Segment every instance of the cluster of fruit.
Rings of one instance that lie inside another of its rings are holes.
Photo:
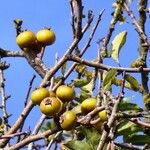
[[[20,48],[25,49],[37,49],[35,50],[42,48],[40,47],[45,47],[49,45],[51,45],[55,42],[56,36],[55,38],[55,34],[51,29],[45,28],[39,31],[35,34],[32,32],[28,30],[24,31],[23,31],[17,36],[16,41],[16,42]]]
[[[33,103],[40,106],[40,108],[41,112],[47,116],[54,116],[58,114],[62,111],[64,103],[68,102],[74,99],[75,95],[75,92],[73,88],[69,86],[65,85],[62,85],[58,87],[56,91],[56,95],[53,91],[49,91],[45,88],[39,88],[35,90],[31,93],[31,97],[30,97]],[[60,125],[63,129],[68,130],[72,129],[74,126],[76,122],[76,115],[74,112],[70,111],[67,111],[61,115],[60,118]]]
[[[47,116],[55,116],[60,115],[59,120],[60,118],[59,122],[62,129],[67,130],[71,130],[74,126],[75,125],[77,120],[76,118],[76,114],[72,111],[65,111],[65,104],[71,101],[75,98],[75,92],[73,88],[69,86],[65,85],[62,85],[57,88],[56,93],[52,92],[54,91],[49,91],[45,88],[39,88],[35,90],[31,93],[31,97],[30,97],[33,103],[40,106],[40,111]],[[96,98],[86,98],[81,104],[81,112],[84,114],[86,114],[90,112],[95,109],[97,101]],[[94,127],[98,126],[107,120],[107,114],[105,110],[98,112],[98,115],[100,119],[100,122]],[[63,113],[62,115],[60,114]]]

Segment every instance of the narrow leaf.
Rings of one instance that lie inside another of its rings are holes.
[[[125,142],[130,143],[137,145],[139,145],[150,144],[150,135],[131,135],[133,136],[129,136],[125,137]]]
[[[104,87],[112,81],[115,77],[117,73],[117,71],[113,69],[111,69],[107,74],[104,79],[103,81],[103,85]]]
[[[77,141],[70,141],[65,144],[63,144],[72,150],[91,150],[91,149],[88,143],[84,142],[85,141],[81,142],[83,141],[79,141],[75,140]]]
[[[134,123],[127,120],[123,120],[125,121],[121,122],[119,126],[117,131],[117,135],[122,135],[127,136],[137,132],[142,131],[142,129]]]
[[[100,133],[99,135],[98,131],[93,128],[85,128],[84,127],[83,132],[86,138],[86,142],[90,145],[92,146],[90,147],[94,146],[97,146],[99,142],[100,138]],[[95,148],[96,150],[96,147]]]
[[[127,81],[129,85],[128,86],[132,87],[130,88],[136,91],[140,90],[140,85],[136,79],[132,76],[130,74],[126,74],[125,77],[126,82]]]
[[[127,32],[125,31],[121,32],[119,34],[115,36],[114,40],[112,42],[111,47],[110,54],[113,59],[119,63],[119,54],[122,47],[125,43],[126,41]]]
[[[72,108],[74,109],[70,110],[76,114],[82,113],[81,112],[81,105],[80,104],[74,107]]]
[[[79,94],[76,98],[77,98],[79,102],[81,102],[89,97],[91,97],[91,93],[89,91],[82,89],[81,90]]]
[[[137,104],[131,103],[126,102],[128,101],[122,101],[119,105],[119,110],[122,111],[142,111],[142,107],[141,109]]]
[[[87,91],[88,91],[91,96],[92,96],[93,92],[92,90],[93,86],[93,84],[92,79],[88,84],[82,87],[82,90]]]
[[[91,78],[88,78],[86,77],[82,79],[75,79],[73,80],[75,87],[82,87],[88,84],[91,80]]]

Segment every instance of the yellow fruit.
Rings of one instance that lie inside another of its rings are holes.
[[[89,99],[85,99],[81,104],[81,111],[84,113],[88,113],[93,110],[94,110],[94,109],[96,106],[96,100],[97,102],[96,98],[87,98]]]
[[[38,104],[39,105],[44,98],[49,97],[49,91],[45,88],[39,88],[37,89],[32,92],[30,97],[32,101],[34,104]]]
[[[18,35],[16,39],[16,43],[17,43],[19,47],[24,48],[34,47],[36,44],[36,37],[34,33],[30,31],[24,31],[22,32]]]
[[[36,37],[40,45],[41,44],[43,46],[47,46],[53,44],[55,42],[56,36],[55,38],[55,33],[51,30],[47,29],[43,29],[39,31],[38,31],[36,35]]]
[[[61,108],[61,104],[60,100],[54,97],[48,97],[43,100],[42,101],[40,104],[40,108],[41,112],[47,116],[53,116],[58,113],[60,112]]]
[[[62,85],[58,87],[56,91],[56,94],[59,99],[63,102],[68,102],[74,99],[75,95],[75,92],[73,88],[66,85]]]
[[[102,112],[101,110],[98,114],[100,118],[100,121],[103,122],[107,120],[107,113],[104,109]]]
[[[62,129],[67,130],[71,130],[74,126],[76,122],[76,114],[74,112],[70,111],[66,111],[60,118],[60,127],[61,125]]]

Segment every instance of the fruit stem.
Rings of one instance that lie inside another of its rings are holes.
[[[42,60],[45,50],[45,46],[42,46],[40,53],[40,56],[39,56],[41,60]]]

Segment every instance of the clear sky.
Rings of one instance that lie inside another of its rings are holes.
[[[19,50],[19,48],[16,44],[16,34],[13,19],[20,19],[24,20],[22,28],[30,30],[36,33],[39,30],[44,27],[51,27],[56,34],[56,41],[54,45],[47,47],[44,57],[44,62],[49,66],[53,66],[55,58],[55,54],[57,51],[59,58],[63,55],[65,51],[68,47],[72,40],[72,35],[70,23],[70,9],[69,0],[58,0],[60,1],[52,0],[43,0],[45,1],[37,0],[5,0],[1,2],[0,19],[0,47],[5,49],[12,50]],[[28,89],[29,82],[35,72],[28,64],[26,60],[21,58],[5,58],[6,62],[10,63],[10,68],[5,71],[6,83],[6,94],[11,94],[11,98],[7,101],[8,108],[8,112],[14,115],[10,119],[10,124],[13,124],[15,122],[15,118],[19,115],[22,110],[26,93]],[[86,16],[89,9],[93,10],[94,15],[95,17],[91,27],[93,26],[100,11],[105,8],[104,16],[102,16],[102,20],[99,26],[89,49],[85,56],[86,59],[94,59],[97,54],[97,47],[96,43],[97,39],[101,38],[105,36],[107,32],[111,18],[111,13],[114,9],[110,6],[113,0],[106,1],[108,0],[83,0],[84,9],[84,13]],[[112,39],[118,33],[124,30],[129,30],[127,41],[121,52],[120,57],[120,62],[122,66],[128,67],[133,60],[138,57],[137,46],[138,41],[136,32],[131,24],[130,19],[127,19],[128,23],[121,25],[116,25],[117,28],[114,33]],[[32,129],[41,114],[37,107],[35,107],[30,115],[30,118],[27,120],[26,127],[30,126]],[[37,76],[36,80],[34,83],[33,88],[39,85],[41,81],[40,77]],[[137,2],[135,0],[131,7],[133,8],[136,15],[137,11],[135,7]],[[113,60],[106,62],[106,64],[113,65],[117,65]],[[84,44],[92,28],[90,28],[85,38],[82,42]],[[150,18],[147,23],[147,27],[146,31],[150,32],[150,26],[148,26],[148,23],[150,23]],[[139,99],[139,104],[141,104],[141,99]],[[81,49],[83,45],[81,43],[80,47]],[[138,98],[138,97],[135,93],[135,97]],[[84,23],[87,22],[85,18]],[[131,95],[129,94],[128,96],[133,96],[133,94]]]

